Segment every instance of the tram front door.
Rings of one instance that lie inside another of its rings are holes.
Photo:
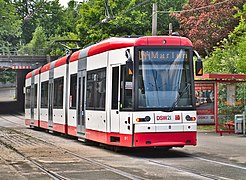
[[[114,65],[111,67],[112,81],[112,96],[111,113],[111,121],[110,126],[111,132],[118,132],[119,134],[120,128],[120,117],[119,113],[120,105],[120,98],[119,94],[120,84],[119,85],[120,79],[119,81],[120,73],[120,66],[118,65]]]

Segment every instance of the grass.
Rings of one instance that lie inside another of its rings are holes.
[[[198,125],[197,130],[200,131],[215,131],[215,125]]]

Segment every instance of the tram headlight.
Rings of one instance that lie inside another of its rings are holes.
[[[136,118],[136,122],[148,122],[152,119],[148,116],[144,117],[146,118]]]
[[[192,117],[189,115],[188,115],[184,118],[188,121],[196,121],[196,117]]]
[[[146,116],[145,119],[146,122],[148,122],[152,119],[148,116]]]

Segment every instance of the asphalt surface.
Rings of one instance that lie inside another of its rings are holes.
[[[0,179],[94,179],[170,179],[190,180],[193,179],[219,179],[223,180],[236,179],[246,179],[246,137],[240,135],[224,133],[221,137],[219,133],[198,131],[198,142],[197,146],[187,146],[183,148],[174,148],[168,151],[160,149],[138,149],[115,152],[103,146],[87,145],[75,139],[32,129],[24,127],[24,119],[23,115],[0,115]],[[48,176],[46,170],[54,175],[60,175],[60,178]],[[38,163],[40,167],[34,164]]]
[[[183,148],[183,150],[187,150],[190,152],[202,153],[204,154],[217,156],[217,157],[231,160],[238,163],[242,163],[246,165],[246,137],[241,134],[227,133],[223,133],[221,137],[220,134],[213,131],[202,131],[198,132],[198,143],[196,147],[187,147]]]
[[[16,88],[14,87],[9,87],[7,88],[3,87],[1,88],[0,89],[0,102],[5,102],[16,101]]]

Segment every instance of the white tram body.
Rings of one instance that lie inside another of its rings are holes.
[[[135,147],[165,146],[172,147],[182,147],[186,145],[196,145],[196,138],[197,124],[196,120],[193,65],[193,55],[192,44],[188,39],[180,37],[162,36],[148,36],[144,37],[126,38],[128,37],[117,38],[111,38],[49,63],[27,74],[25,87],[26,97],[25,120],[25,126],[38,127],[114,146]],[[133,63],[134,68],[128,70],[126,52],[129,52]]]

